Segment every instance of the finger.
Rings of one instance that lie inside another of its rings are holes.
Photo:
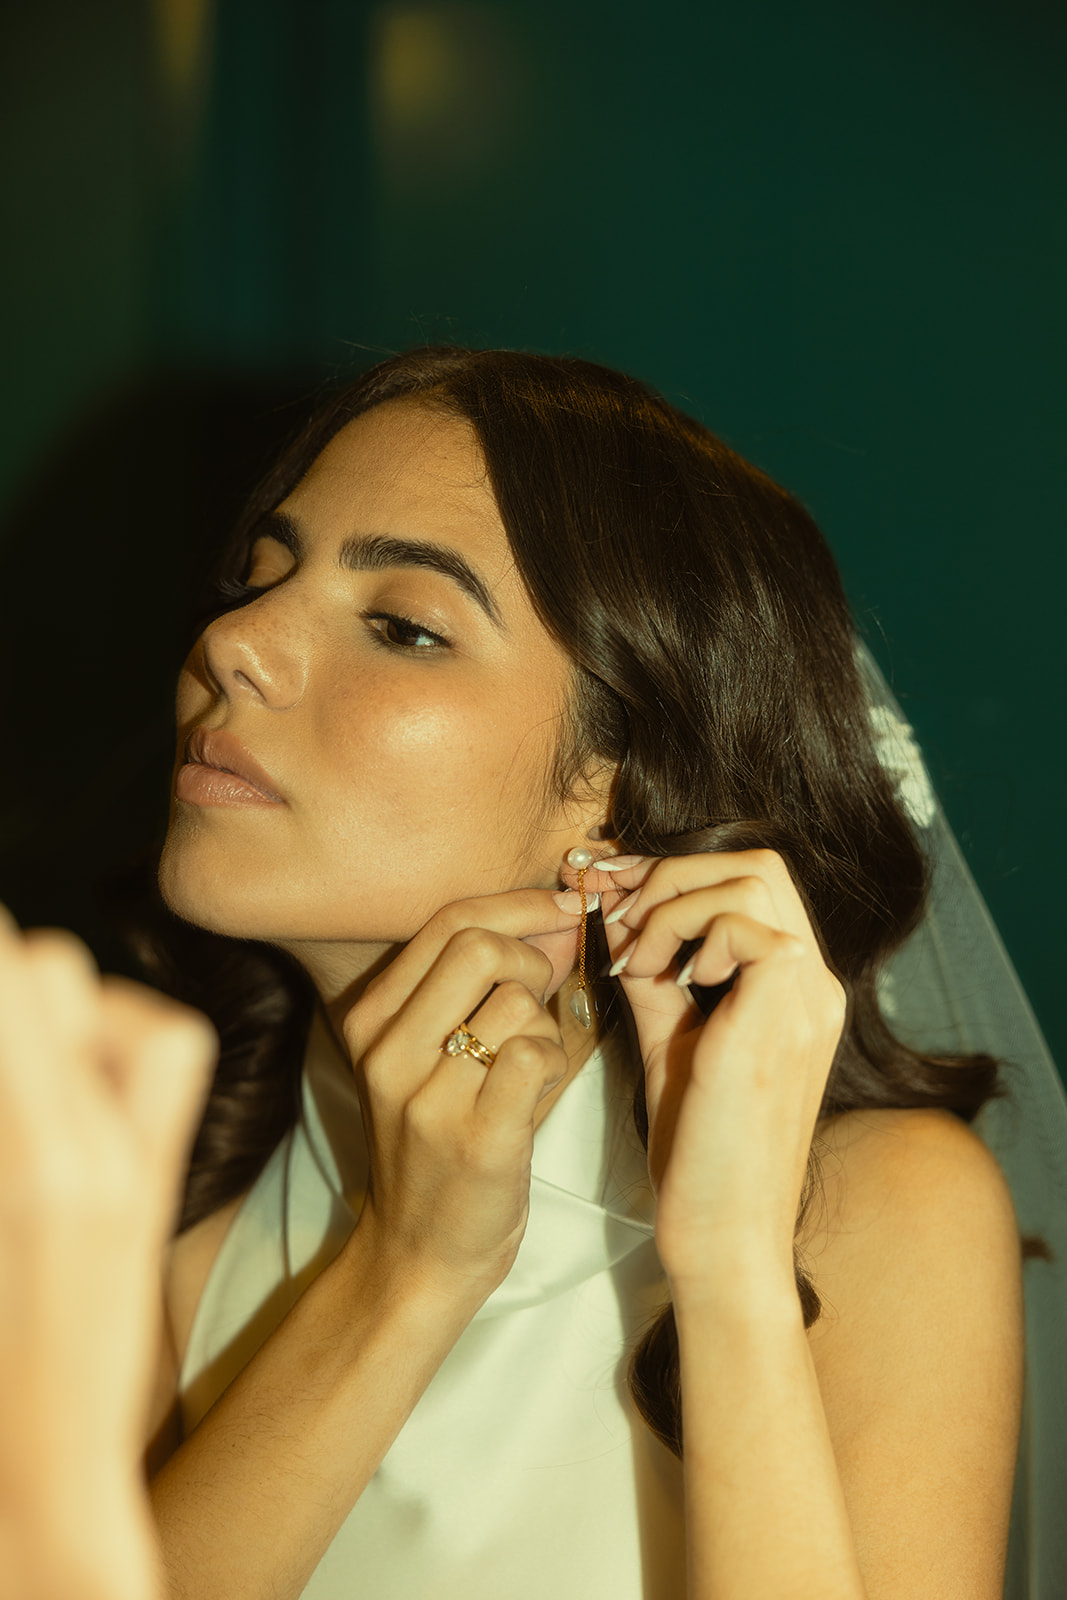
[[[703,943],[681,975],[688,981],[709,986],[725,982],[738,969],[773,963],[796,963],[810,954],[808,946],[794,935],[754,920],[738,912],[728,911],[716,916],[708,929]]]
[[[606,857],[592,863],[586,868],[584,881],[587,892],[597,892],[603,894],[616,893],[621,898],[647,880],[659,858],[648,856],[630,854],[624,856]],[[565,861],[560,877],[567,886],[577,887],[578,871]]]
[[[769,849],[739,852],[706,852],[687,856],[667,858],[657,863],[623,910],[619,905],[605,915],[605,920],[635,928],[641,926],[647,912],[658,905],[700,889],[738,880],[757,880],[762,886],[766,897],[762,919],[803,939],[811,934],[811,927],[803,901],[782,857]]]
[[[508,1038],[518,1035],[540,1036],[561,1043],[560,1030],[555,1020],[526,985],[512,980],[506,980],[498,985],[483,1004],[466,1021],[466,1026],[496,1054]]]
[[[507,1061],[512,1057],[505,1049],[516,1038],[541,1039],[558,1048],[558,1074],[548,1087],[554,1087],[566,1070],[566,1058],[559,1029],[554,1019],[523,984],[506,980],[494,990],[487,1001],[467,1020],[465,1026],[476,1042],[489,1050],[493,1058],[491,1062],[482,1062],[477,1055],[465,1050],[455,1055],[442,1050],[422,1093],[439,1094],[446,1110],[473,1104],[484,1085],[486,1073],[495,1069],[502,1050]],[[548,1092],[543,1084],[539,1093]]]
[[[620,977],[634,1020],[642,1055],[646,1062],[676,1034],[703,1025],[705,1019],[689,992],[689,982],[711,986],[726,981],[740,967],[746,968],[745,995],[751,995],[764,978],[770,979],[784,961],[793,962],[809,953],[805,944],[794,936],[729,910],[714,918],[693,963],[684,969],[685,985],[680,985],[672,968],[642,977],[640,969],[644,964],[636,953],[629,959]],[[631,977],[630,967],[639,968]]]
[[[509,994],[522,987],[537,1009],[552,971],[546,955],[522,941],[482,928],[467,928],[452,937],[412,996],[399,1022],[399,1037],[409,1037],[413,1043],[421,1037],[437,1038],[443,1022],[446,1032],[474,1013],[498,985],[509,984]]]
[[[392,1019],[388,1029],[388,1061],[382,1053],[386,1081],[381,1085],[391,1097],[405,1097],[426,1079],[444,1040],[464,1018],[472,1015],[495,986],[510,981],[524,986],[533,997],[541,997],[552,970],[546,956],[519,940],[484,928],[466,927],[454,934],[421,981]],[[359,1038],[367,1021],[360,1001],[344,1019],[345,1040],[354,1061],[364,1056],[365,1069],[372,1074],[377,1067],[377,1050],[365,1054]]]
[[[587,914],[600,909],[606,925],[617,905],[647,879],[655,864],[657,858],[631,854],[626,856],[606,857],[591,863],[584,871],[583,887],[586,891]],[[546,992],[552,996],[562,985],[576,960],[575,930],[569,934],[534,938],[530,941],[547,953],[553,963],[553,979]],[[579,871],[566,860],[560,875],[565,885],[575,885],[566,904],[580,907],[580,897],[577,892]],[[613,949],[610,933],[608,937],[609,950]]]
[[[435,914],[367,991],[374,996],[374,1007],[388,1014],[395,1012],[407,996],[430,971],[441,952],[453,937],[467,929],[482,928],[520,941],[531,935],[560,933],[575,929],[580,913],[579,905],[560,907],[550,889],[522,889],[448,904]]]
[[[640,854],[607,854],[592,861],[587,870],[601,872],[614,879],[615,875],[631,872],[640,867],[653,864],[655,858]]]
[[[581,896],[576,889],[555,894],[555,899],[561,910],[575,915],[577,919],[561,932],[527,936],[524,942],[546,954],[551,964],[551,976],[545,987],[544,994],[546,999],[555,994],[566,980],[576,961],[581,922]],[[599,893],[591,891],[585,894],[585,907],[587,918],[600,910],[601,898]]]
[[[692,890],[684,895],[646,907],[643,902],[633,907],[624,922],[632,921],[637,926],[612,968],[616,975],[624,969],[631,977],[650,977],[667,971],[682,945],[695,939],[703,939],[715,919],[726,912],[735,912],[768,926],[774,926],[775,910],[766,886],[761,879],[750,877],[730,879],[717,885]]]
[[[487,1072],[477,1094],[474,1115],[485,1126],[493,1126],[512,1136],[528,1132],[538,1101],[563,1078],[567,1069],[567,1058],[562,1045],[543,1035],[514,1036],[504,1042],[491,1069]]]

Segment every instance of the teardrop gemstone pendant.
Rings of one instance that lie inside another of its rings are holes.
[[[571,1012],[585,1029],[591,1029],[593,1020],[587,992],[584,988],[580,988],[575,991],[569,1003],[569,1008]]]
[[[587,902],[584,884],[585,873],[592,860],[591,852],[579,847],[568,853],[568,862],[577,869],[577,887],[580,898],[580,922],[578,940],[578,986],[569,1003],[570,1011],[585,1029],[591,1029],[593,1024],[593,1013],[587,988],[585,964],[587,921]]]

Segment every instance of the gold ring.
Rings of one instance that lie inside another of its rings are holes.
[[[497,1053],[491,1050],[471,1033],[464,1024],[460,1024],[446,1039],[440,1048],[445,1053],[455,1057],[465,1053],[472,1056],[487,1068],[491,1068]]]

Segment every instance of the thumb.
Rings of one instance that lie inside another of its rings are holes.
[[[523,942],[540,950],[547,955],[552,964],[552,976],[545,992],[546,1000],[559,990],[577,961],[580,937],[580,925],[559,931],[526,936]],[[581,899],[577,890],[564,890],[552,896],[567,915],[580,913]],[[587,918],[599,910],[600,895],[591,891],[586,893],[586,906]]]

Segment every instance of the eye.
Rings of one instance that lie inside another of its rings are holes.
[[[366,618],[382,647],[414,653],[429,653],[450,648],[448,640],[420,625],[412,619],[390,613],[379,612],[366,614]]]

